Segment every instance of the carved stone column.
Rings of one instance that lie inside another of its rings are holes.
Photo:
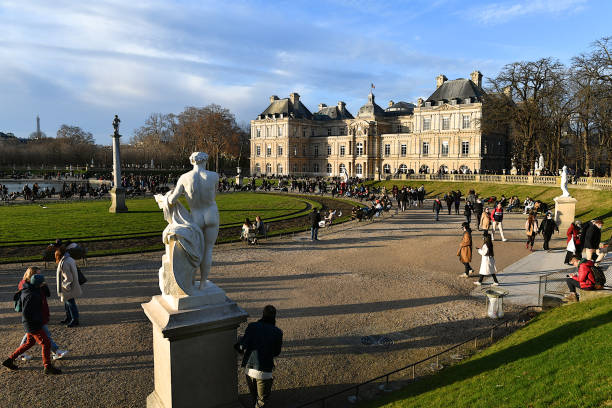
[[[120,135],[117,133],[112,136],[113,140],[113,177],[114,187],[110,190],[111,198],[111,207],[109,208],[109,212],[114,213],[121,213],[128,212],[128,209],[125,203],[125,197],[126,193],[121,184],[121,171],[120,148]]]

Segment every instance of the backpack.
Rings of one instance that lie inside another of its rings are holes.
[[[21,313],[23,309],[23,305],[21,299],[21,290],[20,290],[14,294],[13,298],[14,304],[14,308],[15,312],[17,312]]]
[[[592,265],[591,270],[596,288],[599,289],[603,288],[606,282],[606,278],[604,273],[602,269],[597,266],[593,266]]]

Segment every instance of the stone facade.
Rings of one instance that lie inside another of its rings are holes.
[[[482,112],[482,99],[484,92],[481,87],[482,74],[475,70],[469,79],[448,80],[442,74],[436,78],[437,90],[426,100],[419,99],[417,104],[390,101],[386,110],[376,104],[374,94],[370,93],[366,104],[360,108],[356,117],[352,116],[343,101],[330,107],[320,103],[318,111],[313,114],[302,104],[297,93],[292,93],[289,98],[280,99],[272,95],[269,107],[251,122],[251,155],[250,172],[255,175],[339,176],[344,166],[350,176],[373,178],[412,172],[480,172],[487,170],[499,171],[505,168],[507,139],[503,134],[483,135],[479,128]]]

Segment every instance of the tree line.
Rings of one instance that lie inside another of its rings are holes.
[[[134,131],[129,143],[121,146],[121,158],[124,165],[150,166],[151,162],[157,167],[169,168],[189,165],[188,158],[193,151],[204,151],[210,154],[209,168],[218,171],[223,171],[239,165],[248,167],[249,149],[249,129],[238,126],[234,115],[227,109],[214,104],[203,107],[186,107],[184,111],[178,114],[153,113],[148,117],[143,125]],[[10,134],[0,133],[0,167],[18,166],[46,167],[74,165],[80,166],[112,167],[112,150],[110,145],[96,145],[92,134],[77,126],[71,126],[63,124],[57,132],[55,138],[48,137],[42,132],[33,132],[26,141],[17,138]]]
[[[605,37],[592,44],[590,50],[573,58],[570,65],[565,65],[552,58],[543,58],[536,61],[515,62],[505,65],[495,78],[490,79],[483,105],[483,118],[481,124],[482,132],[504,132],[508,137],[513,157],[518,169],[525,175],[532,168],[534,162],[542,153],[545,159],[545,167],[553,172],[565,165],[583,175],[593,168],[595,175],[609,175],[612,165],[612,37]]]

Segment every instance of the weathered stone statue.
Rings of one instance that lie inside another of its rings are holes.
[[[564,165],[561,171],[561,183],[560,188],[561,186],[562,193],[561,197],[571,197],[567,187],[568,183],[568,179],[567,166]]]
[[[540,154],[539,159],[539,167],[538,165],[539,170],[543,170],[544,168],[544,158],[542,154]]]
[[[216,190],[219,178],[217,173],[205,170],[208,154],[201,152],[196,152],[189,157],[194,168],[180,177],[174,189],[170,191],[165,195],[154,195],[159,206],[164,212],[164,217],[169,224],[163,232],[163,241],[166,246],[166,253],[163,257],[163,264],[160,270],[160,287],[162,294],[177,297],[188,295],[195,295],[197,291],[205,288],[212,261],[212,253],[219,229],[219,214],[215,199]],[[189,212],[179,201],[180,196],[185,196],[190,208]],[[200,272],[200,279],[199,288],[195,288],[195,279],[198,268]]]

